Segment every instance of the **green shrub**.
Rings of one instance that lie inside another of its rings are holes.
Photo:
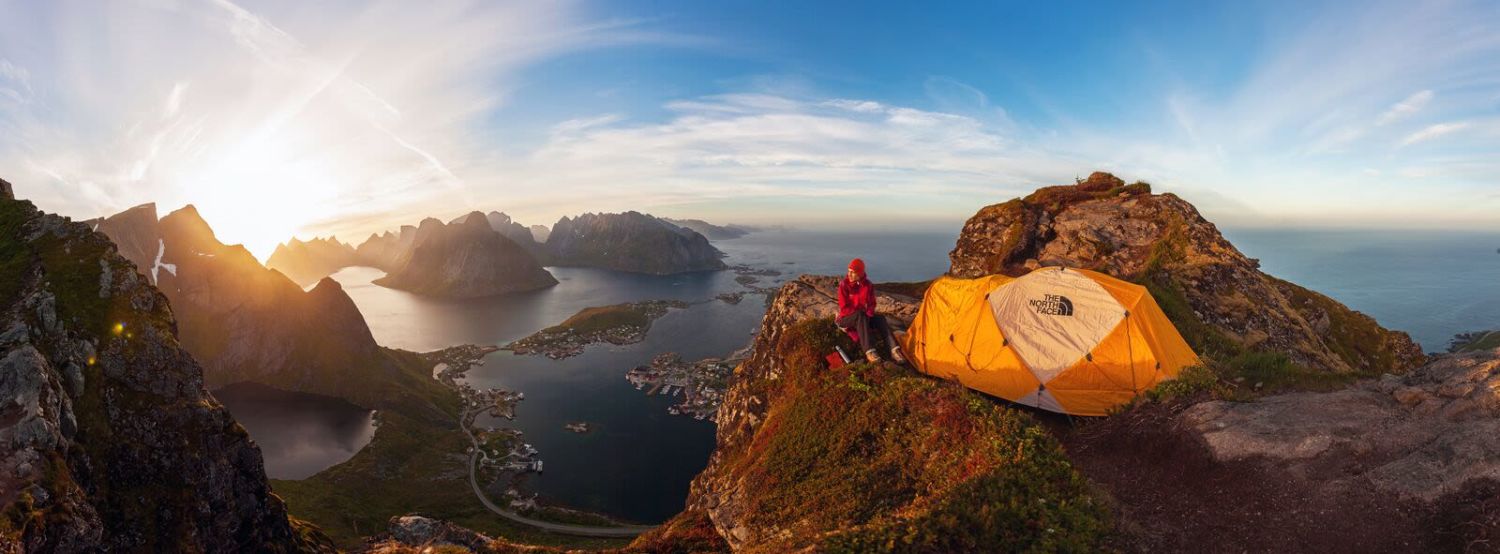
[[[1196,365],[1182,369],[1176,378],[1162,382],[1146,392],[1146,399],[1153,402],[1169,402],[1180,399],[1188,399],[1201,393],[1205,393],[1218,397],[1224,396],[1228,391],[1227,387],[1221,382],[1219,375],[1206,366]]]

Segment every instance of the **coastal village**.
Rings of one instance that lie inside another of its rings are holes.
[[[667,409],[673,415],[686,415],[698,420],[711,419],[717,412],[734,369],[734,362],[713,358],[687,363],[677,354],[669,352],[654,357],[650,365],[633,368],[627,372],[626,379],[639,390],[645,390],[648,395],[681,396],[683,401]]]
[[[474,442],[467,452],[478,457],[479,467],[498,473],[510,472],[516,474],[543,471],[543,465],[535,448],[524,441],[522,432],[514,429],[499,429],[492,426],[481,428],[474,424],[479,414],[486,413],[492,417],[514,420],[516,405],[524,399],[524,393],[497,388],[479,389],[459,380],[471,367],[483,364],[483,357],[500,349],[494,346],[461,345],[434,352],[427,355],[434,364],[433,378],[458,391],[462,399],[463,411],[459,421],[461,426]]]

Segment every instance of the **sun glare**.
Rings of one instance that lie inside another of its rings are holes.
[[[222,157],[203,164],[204,171],[186,179],[186,186],[193,190],[192,198],[204,218],[211,223],[219,239],[227,244],[242,244],[261,261],[265,261],[278,244],[298,234],[306,225],[332,214],[332,204],[339,191],[339,176],[326,159],[299,153],[294,145],[300,142],[283,129],[274,139],[263,136],[249,138]]]

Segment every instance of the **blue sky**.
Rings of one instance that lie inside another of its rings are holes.
[[[548,224],[565,214],[632,209],[725,221],[856,227],[899,225],[955,228],[978,208],[1101,169],[1183,195],[1221,224],[1500,229],[1500,4],[1492,2],[1069,2],[1061,3],[675,2],[338,2],[135,0],[105,3],[0,1],[0,174],[48,210],[87,217],[154,200],[166,209],[194,202],[224,236],[264,256],[280,238],[334,233],[352,239],[427,215],[450,216],[474,209],[508,211],[523,222]]]

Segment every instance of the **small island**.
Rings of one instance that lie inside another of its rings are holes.
[[[1500,347],[1500,330],[1493,330],[1489,331],[1480,331],[1457,334],[1451,341],[1448,349],[1449,353],[1457,353],[1493,350]]]
[[[591,430],[590,426],[588,422],[571,422],[564,425],[564,429],[568,431],[580,434],[587,433]]]
[[[542,354],[552,359],[563,359],[581,354],[584,348],[590,344],[603,343],[622,345],[637,343],[643,340],[653,321],[673,309],[687,308],[689,303],[674,300],[653,300],[641,302],[586,308],[561,323],[509,344],[503,348],[519,355]]]

